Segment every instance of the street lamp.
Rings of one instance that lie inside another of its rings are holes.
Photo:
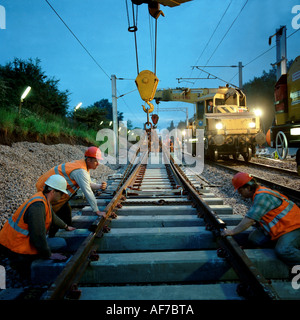
[[[24,99],[25,99],[29,92],[30,92],[31,88],[32,87],[28,86],[22,95],[20,100],[19,109],[19,116],[21,112],[21,107]]]
[[[78,103],[74,109],[74,112],[81,107],[82,103],[81,101],[80,103]]]

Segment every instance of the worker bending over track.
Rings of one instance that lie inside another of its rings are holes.
[[[58,252],[67,250],[67,245],[65,239],[61,238],[48,238],[47,233],[51,225],[55,225],[59,228],[71,231],[75,229],[69,226],[59,218],[55,214],[52,210],[51,204],[59,200],[63,194],[67,194],[67,182],[61,175],[52,175],[46,181],[43,189],[24,202],[6,222],[0,232],[0,244],[1,250],[9,256],[15,266],[23,275],[27,275],[32,261],[39,258],[58,260],[66,260],[65,256],[59,253],[51,253],[52,250]]]
[[[252,206],[239,224],[234,229],[224,229],[221,233],[222,236],[232,236],[238,234],[247,229],[251,226],[257,223],[259,227],[249,235],[249,241],[258,246],[266,246],[275,241],[275,251],[278,257],[290,267],[300,264],[300,208],[285,196],[277,191],[264,187],[260,186],[252,176],[247,173],[239,172],[232,178],[232,184],[242,197],[247,198],[251,198],[253,202]]]
[[[71,225],[72,221],[72,210],[69,203],[70,198],[75,195],[80,187],[93,211],[100,216],[105,216],[105,213],[100,211],[98,208],[97,201],[93,192],[93,190],[98,190],[100,189],[105,190],[107,185],[105,181],[100,184],[96,184],[91,182],[89,170],[94,170],[98,167],[99,163],[102,158],[100,149],[94,146],[88,148],[85,153],[85,159],[78,160],[61,164],[51,169],[40,177],[37,182],[36,187],[38,191],[42,190],[46,180],[52,175],[58,174],[64,177],[67,182],[67,194],[64,194],[61,199],[53,203],[53,209],[57,216],[61,218],[66,224]],[[53,237],[58,230],[56,226],[51,226],[48,236]]]

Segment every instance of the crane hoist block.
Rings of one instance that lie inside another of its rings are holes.
[[[154,98],[159,80],[154,73],[148,70],[144,70],[140,72],[136,78],[135,82],[141,97],[145,102],[150,101]]]

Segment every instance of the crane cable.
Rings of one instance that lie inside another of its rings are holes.
[[[132,9],[133,25],[130,25],[130,21],[128,4],[127,0],[125,0],[126,5],[126,9],[128,22],[128,31],[134,33],[135,49],[136,58],[137,70],[137,75],[139,72],[139,68],[138,55],[137,40],[136,31],[138,30],[137,26],[138,18],[138,6],[135,15],[134,7],[134,3],[132,3]]]
[[[134,33],[135,50],[136,58],[137,70],[137,74],[139,74],[139,67],[138,50],[137,39],[137,35],[136,33],[138,29],[137,25],[138,21],[138,5],[136,5],[136,14],[134,8],[134,4],[132,1],[132,18],[133,22],[131,26],[130,19],[130,17],[128,5],[128,0],[125,0],[126,6],[128,25],[128,31]],[[154,74],[156,74],[156,70],[157,52],[157,19],[155,19],[155,35],[154,60]]]
[[[148,5],[149,14],[156,20],[155,25],[155,37],[154,60],[154,73],[148,70],[139,71],[138,53],[137,38],[136,33],[138,29],[137,25],[138,15],[138,8],[135,14],[134,1],[132,1],[132,25],[130,22],[129,9],[127,0],[125,0],[126,6],[127,15],[128,23],[128,32],[134,32],[135,42],[136,61],[137,67],[137,76],[135,82],[141,97],[143,101],[145,101],[149,108],[146,108],[143,104],[142,106],[145,113],[147,113],[147,120],[144,127],[149,126],[152,128],[152,125],[149,121],[149,114],[154,111],[154,105],[149,101],[152,101],[154,97],[159,80],[156,76],[157,45],[157,19],[161,13],[164,17],[163,11],[159,10],[160,6],[158,3],[153,6]]]

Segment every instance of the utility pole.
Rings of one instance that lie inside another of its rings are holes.
[[[243,67],[242,62],[240,62],[238,63],[239,73],[239,88],[242,89],[243,87],[243,80],[242,69]]]
[[[286,26],[281,26],[280,29],[276,29],[276,33],[273,35],[269,37],[269,45],[271,45],[272,38],[276,35],[276,57],[277,61],[273,64],[270,65],[274,66],[277,65],[277,82],[281,76],[282,75],[287,73],[287,60],[286,39]]]
[[[164,111],[166,112],[175,111],[183,111],[186,115],[186,128],[188,128],[188,107],[178,107],[174,108],[159,108],[159,112],[163,111],[161,112],[165,112]]]
[[[118,132],[117,113],[117,99],[116,80],[116,76],[114,75],[111,76],[112,86],[112,104],[113,122],[113,127],[115,139],[114,147],[114,151],[115,157],[117,157],[118,151]]]

